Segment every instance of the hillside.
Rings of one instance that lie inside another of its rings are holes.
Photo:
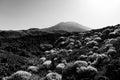
[[[59,73],[59,75],[62,76],[62,79],[59,76],[60,80],[118,80],[120,79],[119,73],[120,74],[120,26],[119,24],[114,26],[109,26],[104,28],[93,30],[82,32],[68,32],[62,31],[44,32],[38,29],[33,29],[17,31],[1,31],[0,38],[0,78],[7,77],[5,76],[10,76],[15,72],[21,70],[27,71],[31,73],[33,75],[31,80],[48,80],[46,75],[52,71],[52,72]],[[36,72],[33,68],[31,71],[27,69],[31,66],[35,66],[37,67],[37,71]],[[61,63],[64,63],[62,64],[66,66],[64,68],[62,65],[62,68],[57,68],[57,65]],[[49,66],[43,64],[50,59],[51,63],[50,62]]]

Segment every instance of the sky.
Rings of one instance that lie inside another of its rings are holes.
[[[52,26],[57,24],[61,22],[65,22],[69,21],[76,22],[82,25],[89,27],[93,29],[96,29],[112,25],[120,24],[120,0],[0,0],[0,30],[16,30],[34,28],[44,28]]]

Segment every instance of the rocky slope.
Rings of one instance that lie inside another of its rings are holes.
[[[119,25],[105,27],[105,28],[93,30],[82,32],[67,32],[60,30],[62,31],[46,32],[41,31],[38,29],[33,29],[18,31],[1,31],[0,34],[0,77],[2,78],[7,76],[11,76],[14,72],[21,70],[27,71],[31,73],[33,75],[31,80],[50,80],[47,78],[53,75],[51,75],[54,71],[57,76],[55,80],[59,79],[61,80],[61,76],[62,76],[62,80],[119,80],[120,78],[119,73],[120,75],[120,25],[118,24]],[[34,68],[30,68],[30,66],[35,66]],[[62,67],[59,66],[62,65]]]

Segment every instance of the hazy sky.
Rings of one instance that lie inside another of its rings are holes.
[[[4,30],[15,29],[13,30],[20,29],[37,28],[41,28],[48,27],[52,26],[60,22],[65,21],[72,21],[77,22],[85,26],[87,26],[91,28],[97,28],[104,27],[110,25],[115,25],[120,23],[120,0],[0,0],[0,29],[6,29]]]

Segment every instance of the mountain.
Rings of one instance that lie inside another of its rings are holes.
[[[90,30],[90,28],[86,27],[74,22],[62,22],[54,26],[47,28],[41,29],[35,28],[31,28],[27,30],[15,30],[17,31],[13,30],[7,30],[9,31],[0,30],[0,38],[17,38],[27,36],[31,36],[29,35],[34,36],[42,36],[40,35],[44,36],[42,35],[55,34],[62,35],[66,34],[70,32],[81,32]]]
[[[48,31],[54,31],[61,30],[69,32],[82,32],[90,30],[91,29],[87,27],[79,24],[75,22],[62,22],[58,24],[57,24],[54,26],[47,28],[41,30]]]

